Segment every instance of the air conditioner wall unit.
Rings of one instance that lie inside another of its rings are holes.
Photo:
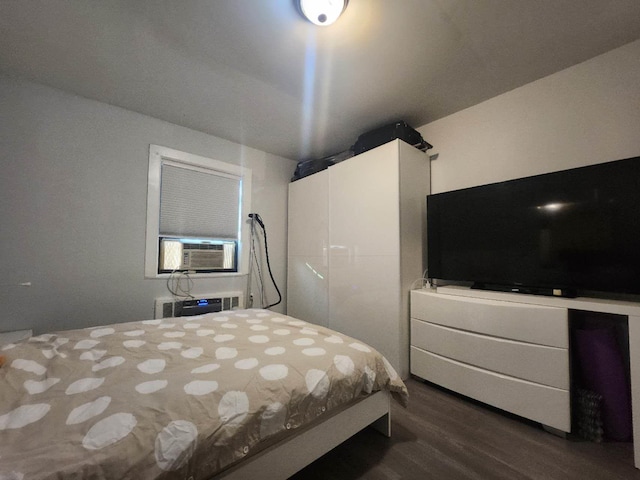
[[[160,243],[159,273],[167,273],[175,271],[183,271],[230,272],[237,271],[236,264],[237,260],[236,251],[236,241],[161,238]]]
[[[182,267],[193,270],[204,269],[217,269],[224,268],[224,253],[221,245],[216,249],[186,248],[186,244],[183,249],[182,262]]]

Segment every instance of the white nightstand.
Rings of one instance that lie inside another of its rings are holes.
[[[32,336],[32,329],[15,331],[5,332],[0,332],[0,346],[19,341],[28,338]]]

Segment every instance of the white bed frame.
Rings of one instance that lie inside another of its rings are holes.
[[[389,438],[391,434],[390,415],[390,393],[386,391],[379,391],[342,410],[294,436],[273,445],[214,477],[214,479],[237,480],[245,480],[249,478],[259,478],[263,480],[280,480],[288,478],[361,430],[370,425]]]

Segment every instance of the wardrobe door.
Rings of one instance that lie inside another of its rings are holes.
[[[329,266],[329,302],[330,306],[329,327],[366,342],[379,350],[397,370],[400,364],[400,355],[405,355],[400,350],[398,305],[400,296],[399,219],[398,197],[399,193],[398,143],[394,141],[333,166],[329,170],[329,241],[330,245]]]
[[[329,314],[328,293],[328,171],[324,170],[289,184],[288,224],[287,308],[287,314],[323,326],[327,326]]]

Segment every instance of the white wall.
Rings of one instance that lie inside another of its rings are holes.
[[[639,40],[444,118],[418,128],[423,137],[433,145],[430,155],[439,154],[432,162],[432,192],[434,193],[636,156],[640,156],[640,44]]]
[[[105,104],[75,96],[43,86],[0,76],[0,263],[2,271],[0,294],[0,331],[31,328],[38,332],[152,318],[154,297],[169,296],[164,280],[144,279],[144,259],[148,158],[149,144],[156,144],[248,167],[253,170],[252,209],[261,215],[267,227],[271,264],[283,296],[286,289],[286,243],[287,185],[295,167],[295,162],[218,138]],[[193,288],[195,294],[213,291],[245,290],[246,276],[227,279],[197,279]],[[33,282],[31,287],[12,286],[25,281]],[[270,289],[269,300],[274,302],[278,296]],[[284,311],[285,301],[274,310]]]

